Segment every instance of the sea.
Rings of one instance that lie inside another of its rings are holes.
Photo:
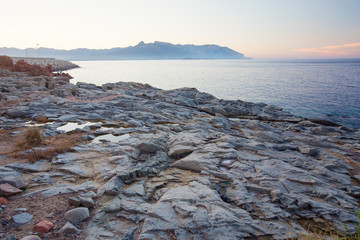
[[[74,78],[72,82],[85,82],[100,85],[107,83],[112,83],[120,81],[146,83],[158,88],[166,90],[187,87],[195,88],[200,91],[209,93],[221,99],[234,100],[240,100],[259,103],[261,102],[281,107],[295,115],[317,119],[324,119],[350,127],[360,128],[360,59],[328,59],[324,60],[161,60],[75,61],[81,68],[68,71]]]

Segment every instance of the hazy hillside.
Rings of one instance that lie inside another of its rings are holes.
[[[161,42],[147,43],[141,42],[135,46],[131,46],[124,48],[100,49],[90,49],[82,48],[71,50],[61,50],[49,48],[41,48],[37,49],[31,48],[26,49],[8,48],[0,48],[0,55],[6,55],[14,57],[25,57],[27,52],[28,57],[49,57],[67,60],[115,60],[158,59],[245,59],[244,54],[235,51],[229,48],[216,45],[184,45]]]

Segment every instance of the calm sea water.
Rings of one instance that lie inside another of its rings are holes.
[[[326,119],[352,127],[360,127],[360,59],[354,60],[328,60],[274,61],[239,60],[193,60],[119,61],[80,61],[74,62],[82,67],[68,72],[74,77],[73,82],[81,81],[99,85],[110,82],[127,81],[145,83],[163,89],[172,89],[184,87],[193,87],[201,91],[210,93],[219,98],[232,100],[237,99],[254,102],[262,102],[276,105],[285,109],[296,115],[312,118]]]

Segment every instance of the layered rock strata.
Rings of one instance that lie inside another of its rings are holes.
[[[15,136],[19,127],[40,116],[46,116],[48,122],[40,126],[44,136],[55,136],[60,133],[59,127],[72,122],[89,124],[68,133],[81,132],[85,142],[73,148],[72,152],[59,154],[50,161],[42,160],[35,163],[11,163],[0,167],[0,177],[20,176],[27,181],[28,187],[23,195],[41,194],[46,197],[75,192],[83,197],[90,197],[90,214],[83,231],[86,239],[253,239],[261,238],[278,239],[296,238],[311,232],[306,223],[328,226],[337,233],[354,234],[358,225],[357,214],[360,194],[359,179],[360,133],[358,129],[350,129],[343,126],[326,126],[291,114],[271,105],[217,99],[212,95],[188,88],[165,91],[146,84],[120,82],[99,86],[83,83],[73,84],[48,78],[31,78],[23,76],[13,76],[0,78],[2,103],[12,100],[11,108],[2,104],[0,129],[12,129]],[[75,206],[85,206],[86,201],[81,198],[68,199]],[[59,230],[64,226],[54,226]],[[4,154],[1,159],[10,157]]]

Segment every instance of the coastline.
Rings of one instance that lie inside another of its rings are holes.
[[[61,60],[53,58],[44,58],[26,57],[11,57],[13,60],[15,65],[17,61],[22,60],[29,64],[33,65],[36,64],[41,66],[42,67],[47,67],[45,66],[50,65],[52,66],[52,70],[56,72],[61,71],[65,71],[70,70],[75,68],[79,68],[79,66],[69,61]]]
[[[73,83],[77,81],[92,83],[99,85],[111,82],[126,81],[144,83],[167,90],[185,87],[195,87],[200,91],[209,93],[220,99],[233,100],[240,100],[258,103],[262,102],[281,107],[295,115],[311,118],[324,119],[350,127],[360,127],[360,103],[356,93],[360,88],[359,75],[354,73],[358,71],[359,63],[354,65],[329,63],[323,64],[313,63],[309,64],[281,63],[266,63],[254,61],[224,60],[215,61],[150,61],[124,62],[120,61],[100,62],[74,62],[84,68],[72,70],[68,72],[74,76]],[[318,76],[318,71],[323,71],[324,75]]]
[[[1,129],[3,138],[0,156],[1,163],[0,170],[2,181],[15,177],[23,180],[27,186],[24,192],[7,197],[9,202],[2,212],[4,220],[14,215],[13,210],[20,207],[33,216],[28,225],[21,225],[19,231],[15,231],[11,221],[1,227],[0,236],[27,234],[35,224],[44,219],[55,222],[57,227],[47,233],[48,238],[62,236],[61,230],[67,221],[73,222],[67,213],[70,209],[87,208],[91,213],[76,226],[82,233],[75,232],[80,239],[113,238],[153,239],[158,237],[182,239],[197,238],[215,239],[252,238],[268,237],[274,239],[283,239],[312,234],[305,222],[310,221],[315,226],[326,224],[336,232],[354,234],[358,225],[357,213],[360,193],[359,130],[295,116],[272,105],[218,99],[207,93],[200,92],[193,88],[162,90],[146,84],[127,82],[110,83],[100,86],[79,82],[73,85],[63,78],[37,76],[31,77],[8,72],[8,76],[0,77],[1,89]],[[41,130],[45,144],[27,149],[14,149],[15,138],[36,123]],[[65,138],[76,137],[77,141],[68,151],[56,154],[49,159],[42,155],[60,135]],[[60,201],[58,213],[50,216],[40,209],[48,203],[46,197],[55,202]],[[35,152],[41,157],[31,163],[25,158]],[[71,130],[59,130],[70,123],[81,123]],[[47,120],[39,124],[40,117]]]

